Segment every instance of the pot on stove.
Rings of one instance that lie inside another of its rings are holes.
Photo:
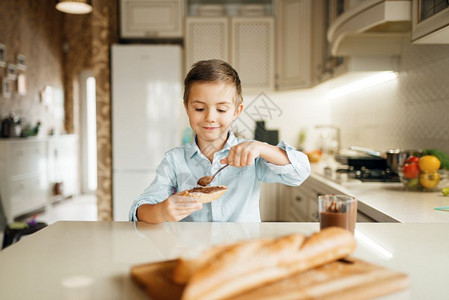
[[[398,174],[399,167],[408,156],[408,151],[402,151],[399,149],[393,149],[382,152],[367,148],[355,146],[351,146],[349,149],[380,159],[385,161],[385,167],[395,174]]]

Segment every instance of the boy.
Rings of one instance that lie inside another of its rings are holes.
[[[169,150],[158,168],[156,178],[135,201],[130,210],[130,220],[157,223],[168,221],[217,221],[260,222],[259,204],[260,182],[277,182],[289,185],[299,185],[310,175],[310,166],[307,156],[282,142],[277,147],[257,141],[248,141],[237,138],[230,130],[232,122],[237,119],[243,109],[240,80],[236,71],[226,62],[219,60],[198,61],[186,76],[184,83],[184,104],[190,125],[196,135],[194,142]],[[225,164],[231,165],[217,175],[211,185],[228,185],[226,193],[217,200],[210,203],[202,204],[190,197],[181,196],[179,192],[195,187],[199,178],[213,174]]]

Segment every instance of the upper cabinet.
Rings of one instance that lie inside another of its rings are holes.
[[[187,7],[190,15],[186,17],[185,26],[185,53],[186,73],[190,70],[192,64],[198,61],[215,58],[224,60],[231,64],[238,72],[242,83],[243,91],[247,93],[258,93],[263,90],[274,90],[274,38],[275,34],[274,19],[271,15],[271,7],[264,0],[262,4],[238,5],[234,2],[224,3],[217,5],[205,5],[195,2]]]
[[[308,88],[311,84],[311,71],[312,67],[311,58],[312,53],[316,54],[312,49],[311,40],[313,28],[312,23],[311,8],[312,4],[310,0],[282,0],[277,2],[276,14],[276,89]],[[321,24],[317,24],[322,31],[318,35],[324,36]],[[319,46],[318,49],[314,49],[318,54],[323,47]],[[321,42],[323,38],[316,39]],[[319,55],[320,60],[323,55]],[[321,22],[324,19],[320,17]],[[317,3],[323,1],[316,1]]]
[[[188,17],[186,20],[186,27],[185,42],[186,46],[185,51],[186,72],[188,72],[193,64],[199,60],[214,59],[220,59],[225,61],[229,61],[228,24],[228,17]]]
[[[280,90],[309,88],[335,77],[353,72],[393,70],[397,64],[391,57],[397,57],[401,54],[404,39],[408,39],[412,28],[412,0],[253,0],[249,1],[203,0],[120,0],[121,8],[121,38],[184,38],[185,54],[185,71],[188,72],[193,64],[200,60],[216,58],[229,62],[239,73],[245,93],[257,93],[264,90]],[[414,42],[449,41],[449,8],[446,0],[426,1],[415,0],[413,4],[414,17],[413,30]],[[432,8],[424,5],[428,2],[433,2]]]
[[[312,0],[306,7],[307,14],[311,15],[311,21],[307,24],[302,24],[307,27],[309,32],[305,33],[308,39],[301,46],[303,51],[306,55],[305,62],[309,64],[307,67],[308,84],[302,87],[309,87],[314,86],[345,72],[348,60],[348,58],[337,56],[331,54],[331,47],[327,38],[327,34],[329,27],[347,8],[349,4],[347,0]]]
[[[413,0],[412,15],[412,42],[418,44],[449,44],[449,1],[445,0],[436,0],[432,1],[420,0]]]
[[[184,5],[184,0],[120,0],[120,38],[182,38],[184,29],[183,27]]]
[[[394,5],[390,1],[370,0],[356,1],[340,0],[312,0],[311,5],[311,32],[310,43],[311,47],[309,59],[310,67],[310,86],[314,86],[324,82],[328,82],[335,86],[347,83],[356,78],[380,71],[392,71],[397,70],[398,60],[403,40],[409,33],[411,27],[410,22],[398,20],[407,20],[407,16],[401,17],[399,11],[410,17],[411,2],[398,0]],[[402,4],[402,10],[397,7],[398,3]],[[408,2],[408,6],[403,4]],[[358,14],[362,16],[361,20]]]
[[[244,91],[253,92],[259,92],[264,89],[272,90],[274,87],[274,21],[272,17],[235,17],[231,19],[231,63],[238,73],[242,83],[242,87]]]

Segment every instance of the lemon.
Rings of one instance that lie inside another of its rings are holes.
[[[437,171],[440,167],[441,163],[439,159],[436,156],[432,155],[425,155],[420,158],[418,162],[419,169],[422,171],[429,172]]]

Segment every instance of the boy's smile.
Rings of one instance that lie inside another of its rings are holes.
[[[212,146],[215,150],[215,152],[221,149],[226,141],[228,132],[232,123],[241,113],[243,105],[235,106],[235,90],[234,86],[219,82],[207,82],[203,83],[196,83],[191,86],[188,103],[185,108],[189,119],[190,126],[196,134],[199,148],[203,151],[204,149]]]

